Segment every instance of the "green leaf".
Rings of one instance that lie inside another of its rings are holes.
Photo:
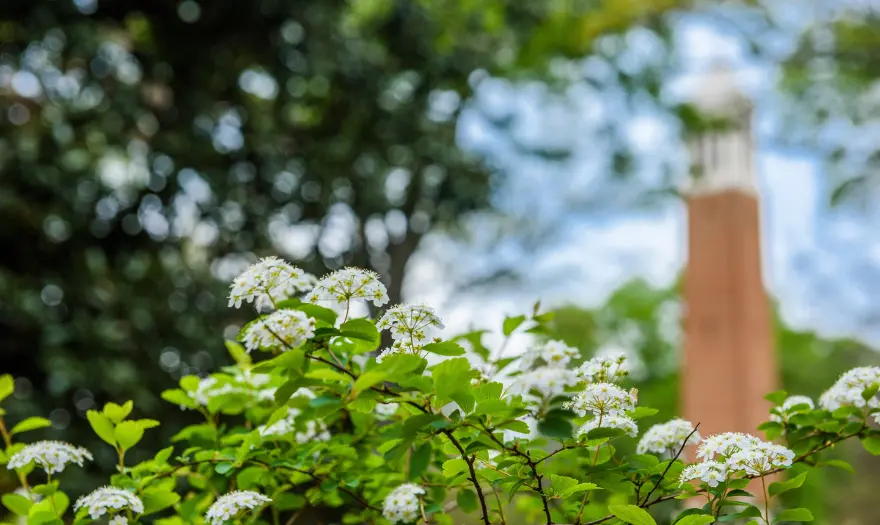
[[[468,513],[473,512],[477,509],[478,501],[476,494],[473,490],[465,488],[458,490],[456,498],[459,508],[463,511]]]
[[[121,448],[126,450],[131,448],[140,441],[144,434],[144,429],[134,421],[123,421],[115,427],[115,439]]]
[[[302,495],[289,492],[286,492],[273,497],[274,498],[273,507],[282,512],[301,508],[306,505],[307,501]]]
[[[855,473],[855,471],[851,464],[843,460],[833,459],[821,461],[819,466],[829,466],[841,469],[846,471],[850,473]]]
[[[644,407],[637,407],[632,411],[628,413],[631,418],[636,420],[655,415],[660,411],[654,408]]]
[[[56,480],[50,483],[34,486],[31,490],[35,493],[43,496],[47,496],[55,493],[59,486],[59,481]]]
[[[474,375],[474,373],[467,359],[462,357],[448,359],[440,363],[433,369],[432,374],[434,381],[434,385],[437,396],[437,401],[444,404],[460,393],[470,395],[471,386],[470,381]]]
[[[878,391],[880,391],[880,383],[874,383],[869,386],[862,392],[862,396],[865,401],[870,401],[873,397],[877,395]]]
[[[133,420],[134,424],[135,423],[144,430],[160,426],[160,422],[156,420],[152,419],[140,419],[138,420]]]
[[[526,319],[526,315],[519,315],[521,316],[508,317],[504,320],[503,325],[503,332],[504,336],[508,336],[516,330]]]
[[[558,439],[567,439],[572,437],[573,431],[571,420],[575,415],[567,410],[555,409],[548,411],[544,419],[538,422],[538,431],[542,434],[546,436]]]
[[[807,522],[815,520],[812,514],[808,509],[802,508],[797,508],[795,509],[787,509],[780,512],[775,518],[774,523],[778,523],[787,521],[796,522]]]
[[[765,395],[763,398],[777,405],[781,405],[787,399],[788,395],[785,390],[779,390],[772,393]]]
[[[596,490],[600,488],[599,486],[593,483],[579,483],[576,479],[568,477],[551,474],[550,476],[553,494],[560,497],[565,497],[575,493],[582,492],[589,490]]]
[[[40,417],[30,417],[19,422],[10,430],[10,434],[14,434],[51,426],[51,422],[47,419]]]
[[[528,434],[531,432],[529,426],[525,421],[520,420],[516,420],[504,424],[499,427],[508,430],[522,434]]]
[[[146,515],[161,511],[177,503],[180,499],[179,494],[164,489],[150,488],[144,491],[142,498],[144,505],[144,510],[143,515]]]
[[[868,452],[873,455],[880,455],[880,437],[876,436],[871,436],[862,438],[861,442],[864,448]]]
[[[5,374],[0,377],[0,401],[1,401],[10,395],[14,393],[15,386],[13,377],[9,374]]]
[[[685,517],[674,524],[678,525],[705,525],[710,524],[716,521],[714,516],[701,514],[699,515],[694,514]]]
[[[409,478],[411,481],[419,478],[429,468],[432,452],[432,446],[430,440],[414,450],[410,458],[409,473]]]
[[[117,443],[113,424],[105,415],[95,410],[89,410],[87,413],[87,418],[92,428],[101,439],[115,447]]]
[[[154,457],[154,461],[159,464],[163,464],[167,462],[173,452],[174,448],[172,445],[168,447],[163,449],[158,452]]]
[[[612,514],[623,521],[632,525],[657,525],[656,522],[646,510],[634,505],[610,505],[609,510]]]
[[[443,416],[436,414],[418,414],[407,419],[404,423],[400,434],[406,439],[413,439],[420,429],[437,421],[444,420]]]
[[[430,343],[424,346],[424,350],[428,352],[443,356],[460,356],[465,354],[465,350],[459,344],[449,341],[444,342]]]
[[[121,406],[113,402],[108,403],[104,406],[103,413],[113,423],[117,424],[124,420],[131,412],[133,408],[133,401],[129,401]]]
[[[303,303],[296,306],[295,308],[320,321],[323,321],[332,326],[336,323],[337,313],[330,309],[309,303]]]
[[[252,363],[251,357],[243,345],[236,341],[232,340],[225,340],[224,343],[227,350],[237,364],[249,367]]]
[[[12,494],[6,494],[2,496],[2,502],[5,507],[15,514],[22,516],[27,516],[33,504],[29,499],[19,494],[10,493]]]
[[[340,335],[351,340],[355,340],[353,345],[348,345],[345,349],[351,353],[363,353],[375,351],[379,346],[381,341],[381,337],[373,322],[366,319],[359,318],[350,320],[340,326]]]
[[[387,374],[385,371],[373,369],[362,374],[354,383],[349,398],[352,399],[356,397],[362,392],[383,381],[387,378]]]
[[[48,510],[40,510],[28,515],[27,521],[27,525],[48,525],[56,521],[58,521],[55,512]]]
[[[802,486],[807,476],[807,472],[802,472],[801,474],[791,479],[785,481],[777,482],[770,484],[768,488],[769,495],[773,497],[788,491]]]
[[[234,464],[230,462],[219,462],[214,467],[214,471],[219,474],[224,475],[228,473],[234,469]]]
[[[183,389],[170,389],[162,392],[161,397],[165,400],[175,405],[183,407],[194,408],[197,406],[195,400],[188,395]]]

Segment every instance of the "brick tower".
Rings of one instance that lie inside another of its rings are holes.
[[[769,405],[762,397],[777,388],[777,368],[773,345],[771,314],[762,278],[759,211],[751,126],[752,106],[735,86],[732,72],[719,67],[707,76],[695,102],[702,112],[725,119],[729,124],[722,130],[707,132],[694,139],[690,145],[695,174],[687,193],[689,253],[684,282],[685,310],[682,403],[684,417],[699,423],[702,435],[731,431],[755,433],[758,425],[767,419]]]

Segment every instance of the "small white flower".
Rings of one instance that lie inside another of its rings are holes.
[[[595,357],[584,363],[578,367],[577,373],[580,378],[592,383],[615,383],[620,381],[628,375],[628,370],[626,366],[626,356],[620,352],[611,354]]]
[[[695,432],[691,435],[694,430],[694,426],[691,422],[679,418],[675,418],[665,423],[654,425],[644,434],[637,447],[637,453],[641,454],[650,453],[674,455],[679,450],[686,439],[688,439],[688,444],[695,444],[701,442],[701,437],[699,433]]]
[[[527,395],[534,391],[538,392],[541,397],[548,398],[564,393],[566,387],[577,385],[578,380],[573,371],[562,368],[550,367],[545,366],[530,371],[524,372],[519,375],[512,378],[511,389],[514,392]]]
[[[880,412],[878,412],[874,414],[872,416],[875,422],[875,423],[880,424]]]
[[[638,427],[636,421],[629,417],[624,415],[607,415],[609,416],[595,417],[588,421],[578,429],[577,433],[578,437],[585,436],[591,431],[598,428],[611,428],[623,430],[628,436],[635,437],[638,433]]]
[[[732,432],[712,435],[704,439],[697,451],[697,457],[706,460],[715,459],[716,456],[730,457],[733,453],[754,447],[761,443],[760,439],[754,436],[747,434]]]
[[[420,511],[419,502],[419,495],[425,494],[424,489],[414,484],[408,483],[396,487],[385,499],[383,503],[383,516],[394,524],[400,522],[407,523],[415,521],[418,516]]]
[[[689,465],[683,469],[679,479],[680,484],[695,480],[699,480],[707,484],[711,487],[717,487],[719,483],[724,482],[727,475],[727,468],[725,464],[715,461],[710,460]]]
[[[220,525],[224,522],[237,516],[244,510],[251,510],[273,501],[269,498],[256,492],[250,491],[233,491],[218,498],[207,511],[206,516],[211,525]]]
[[[873,409],[880,407],[880,399],[876,395],[866,401],[862,396],[863,392],[869,387],[880,382],[880,367],[857,367],[846,372],[839,378],[835,384],[820,396],[819,401],[820,407],[826,410],[832,411],[845,406],[853,406],[859,408],[868,407]]]
[[[297,428],[297,417],[302,414],[297,408],[288,408],[288,416],[277,421],[271,425],[264,425],[257,428],[258,432],[262,438],[275,437],[283,437],[291,435],[296,443],[301,444],[306,444],[313,441],[325,441],[329,440],[331,436],[322,420],[307,420]]]
[[[247,328],[242,341],[249,352],[256,349],[279,348],[283,351],[299,347],[315,334],[315,319],[298,310],[282,309],[255,321]]]
[[[731,454],[727,461],[727,466],[730,471],[743,471],[752,476],[762,476],[774,469],[790,467],[795,456],[794,452],[783,446],[774,443],[760,442],[752,446],[740,450]]]
[[[127,525],[129,520],[125,517],[121,515],[118,515],[113,517],[109,520],[109,525]]]
[[[376,307],[380,307],[388,302],[387,290],[374,272],[356,268],[346,268],[336,271],[324,277],[317,282],[307,300],[313,303],[324,302],[340,305],[349,303],[352,299],[362,299],[372,302]]]
[[[68,463],[74,463],[82,467],[85,460],[93,460],[92,456],[87,449],[64,442],[47,440],[33,443],[28,445],[10,457],[7,466],[9,470],[25,467],[33,462],[49,474],[61,473]]]
[[[443,329],[444,325],[436,314],[433,308],[423,305],[410,305],[400,304],[387,310],[376,325],[378,330],[389,330],[393,340],[398,341],[410,341],[412,345],[423,345],[431,340],[431,332],[435,329]]]
[[[565,344],[563,341],[552,340],[531,346],[521,357],[520,365],[523,370],[528,370],[532,368],[536,365],[554,368],[565,368],[572,359],[576,359],[580,355],[578,350]]]
[[[591,412],[597,416],[602,415],[607,416],[621,415],[635,408],[636,400],[635,395],[614,384],[608,383],[594,383],[586,386],[585,390],[577,394],[570,402],[566,403],[566,407],[570,408],[582,416]]]
[[[276,257],[266,257],[250,267],[233,281],[229,297],[229,306],[240,307],[243,301],[250,303],[255,301],[255,305],[258,309],[274,306],[276,302],[289,298],[312,289],[315,281],[314,277]]]
[[[105,514],[112,514],[125,509],[131,510],[133,513],[140,514],[144,512],[144,505],[140,498],[133,493],[127,490],[115,487],[107,486],[98,489],[88,494],[79,498],[74,506],[74,511],[78,511],[82,508],[85,508],[92,519],[96,519]]]
[[[396,413],[399,407],[399,403],[379,403],[376,405],[375,412],[382,418],[387,419],[393,417]]]

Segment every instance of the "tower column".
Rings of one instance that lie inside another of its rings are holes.
[[[727,119],[730,128],[701,135],[691,145],[692,158],[697,174],[687,194],[689,254],[684,279],[684,354],[682,368],[682,412],[687,419],[699,423],[702,435],[731,431],[755,433],[758,425],[767,419],[769,404],[762,397],[776,388],[778,383],[770,307],[762,278],[759,201],[755,184],[753,142],[751,132],[751,106],[735,87],[731,72],[717,69],[708,78],[697,99],[697,105],[706,113]]]

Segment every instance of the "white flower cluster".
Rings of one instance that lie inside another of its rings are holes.
[[[607,383],[594,383],[586,386],[586,388],[565,405],[582,416],[592,412],[594,417],[623,415],[627,412],[633,410],[637,401],[634,392],[628,392],[615,384]]]
[[[400,304],[388,309],[381,318],[376,325],[379,330],[389,330],[394,340],[412,340],[416,343],[424,343],[430,340],[429,332],[433,329],[444,329],[441,319],[436,314],[433,308],[423,305],[412,305]]]
[[[375,408],[376,414],[382,418],[387,419],[392,417],[396,414],[399,407],[399,403],[378,403]]]
[[[542,398],[549,398],[563,393],[566,387],[577,385],[578,381],[574,371],[558,368],[545,366],[530,371],[524,372],[519,375],[512,378],[511,391],[523,394],[528,394],[533,391],[537,391]]]
[[[636,421],[629,417],[624,415],[609,415],[599,418],[595,417],[584,424],[578,429],[577,433],[578,437],[585,436],[591,431],[598,428],[608,428],[619,429],[625,432],[628,436],[635,437],[638,433],[638,427]]]
[[[617,353],[608,355],[595,357],[584,363],[577,369],[577,373],[580,378],[591,383],[615,383],[620,381],[628,375],[628,370],[626,366],[626,356],[621,353]]]
[[[270,425],[264,425],[257,428],[258,432],[261,437],[284,437],[293,434],[293,438],[297,444],[306,444],[313,441],[325,441],[329,440],[331,436],[323,422],[318,420],[308,420],[300,424],[300,428],[297,428],[297,417],[301,415],[300,409],[292,408],[288,408],[288,416],[281,419]]]
[[[567,345],[563,341],[551,340],[530,347],[521,357],[521,368],[524,370],[532,369],[536,364],[554,368],[565,368],[571,360],[576,358],[580,355],[578,350]]]
[[[880,367],[857,367],[844,373],[832,387],[822,394],[819,400],[820,407],[826,410],[833,411],[845,406],[853,406],[859,408],[867,407],[871,409],[880,407],[880,398],[875,395],[867,401],[862,397],[863,391],[875,384],[880,383]]]
[[[144,507],[142,500],[132,492],[124,489],[108,486],[104,486],[78,499],[74,506],[74,511],[78,511],[82,508],[85,508],[92,519],[96,519],[105,514],[113,514],[122,510],[127,509],[137,514],[143,513]]]
[[[761,443],[761,440],[753,435],[735,432],[727,432],[725,433],[712,435],[705,438],[699,447],[697,453],[698,458],[706,460],[714,459],[718,456],[728,457],[736,452],[754,447]]]
[[[694,431],[694,425],[689,421],[676,418],[667,422],[652,426],[643,436],[637,446],[637,453],[641,454],[650,453],[674,455],[687,440],[687,444],[697,444],[702,440],[699,433]]]
[[[233,491],[220,497],[211,505],[205,516],[212,525],[219,525],[228,520],[239,515],[244,510],[251,510],[273,500],[259,493],[251,491]]]
[[[709,485],[711,487],[717,487],[719,483],[725,481],[727,474],[727,467],[725,463],[712,460],[709,460],[689,465],[683,469],[679,479],[681,484],[694,480],[698,480]]]
[[[770,420],[776,422],[782,422],[787,421],[790,416],[798,412],[800,409],[795,410],[795,407],[806,406],[808,410],[813,410],[815,407],[813,400],[807,396],[798,395],[790,396],[783,402],[781,406],[771,408]]]
[[[127,525],[128,523],[128,519],[124,516],[120,515],[116,515],[109,520],[109,524],[107,525]]]
[[[298,347],[315,335],[315,319],[298,310],[283,309],[274,312],[266,317],[256,320],[247,328],[242,342],[249,352],[256,349],[279,348],[283,351]]]
[[[62,472],[68,463],[74,463],[79,466],[83,466],[84,461],[94,459],[87,449],[64,442],[47,440],[33,443],[26,446],[10,457],[7,466],[9,470],[23,468],[33,463],[45,470],[48,475]]]
[[[250,267],[232,282],[228,306],[239,308],[244,301],[249,303],[254,302],[257,308],[274,307],[276,302],[311,290],[315,283],[315,277],[303,271],[276,257],[266,257]]]
[[[731,473],[742,472],[750,476],[762,476],[776,469],[790,467],[795,457],[794,452],[783,446],[763,441],[755,436],[739,433],[724,433],[707,437],[698,448],[697,456],[705,461],[688,466],[682,473],[680,479],[681,483],[697,479],[714,487]]]
[[[776,468],[790,467],[795,456],[794,452],[784,446],[773,443],[760,442],[756,445],[733,453],[727,460],[727,466],[730,471],[743,471],[752,476],[761,476]]]
[[[235,394],[248,396],[260,401],[273,400],[276,388],[266,387],[271,378],[265,374],[253,374],[246,370],[242,371],[237,370],[235,376],[223,376],[229,377],[229,381],[222,381],[215,376],[211,376],[200,379],[197,388],[193,391],[188,392],[189,397],[193,399],[199,406],[207,406],[212,398],[224,395]]]
[[[371,271],[355,268],[345,268],[331,273],[318,281],[314,286],[311,293],[307,297],[310,303],[329,302],[339,305],[346,304],[355,299],[363,299],[373,303],[376,307],[380,307],[389,301],[385,286],[380,281],[378,275]]]
[[[385,499],[383,503],[383,516],[394,524],[400,522],[407,523],[415,521],[419,514],[420,509],[419,496],[425,494],[424,489],[417,485],[408,483],[396,487]]]
[[[380,363],[386,356],[401,353],[419,355],[425,344],[431,341],[432,333],[435,329],[444,329],[443,324],[432,308],[422,305],[405,305],[401,304],[388,309],[376,325],[379,330],[389,330],[393,340],[392,346],[383,350],[376,360]]]

